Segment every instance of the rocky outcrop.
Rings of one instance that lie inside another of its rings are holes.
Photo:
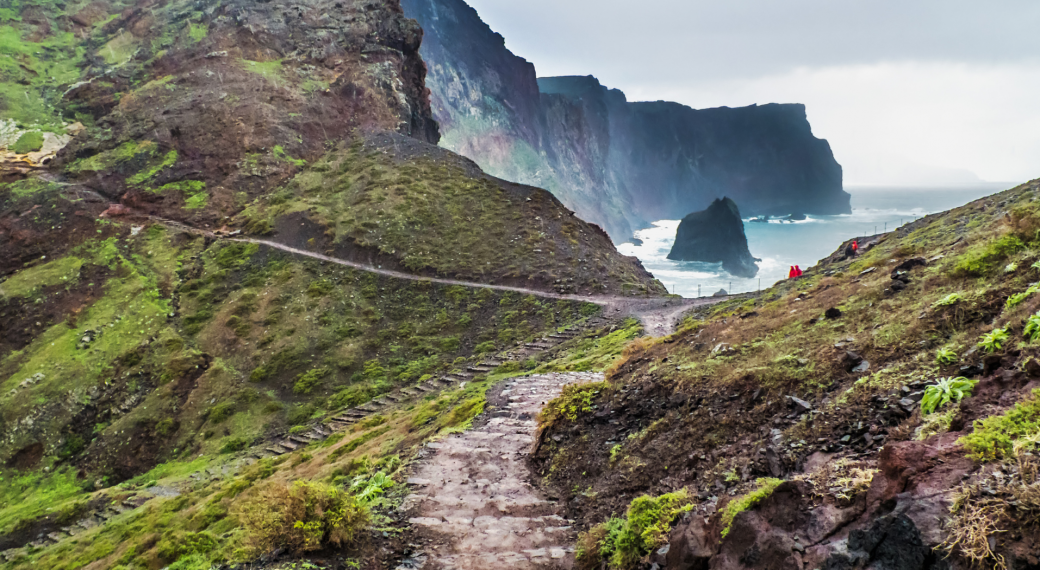
[[[755,258],[750,253],[738,207],[731,199],[726,197],[715,200],[706,210],[692,213],[683,218],[678,228],[675,241],[667,259],[678,261],[696,261],[722,264],[723,269],[735,276],[749,278],[757,274],[758,269]]]
[[[215,222],[240,210],[248,201],[271,190],[297,172],[301,164],[312,161],[357,132],[394,131],[434,145],[440,137],[429,104],[424,65],[418,52],[424,34],[415,21],[405,17],[397,1],[303,0],[290,5],[236,0],[228,2],[164,3],[160,6],[141,0],[104,14],[106,24],[81,25],[76,18],[55,20],[75,34],[89,54],[80,64],[78,80],[55,86],[63,94],[55,105],[67,116],[83,117],[88,127],[57,155],[57,164],[69,178],[113,200],[147,204],[165,216],[202,223]],[[191,196],[199,206],[201,189],[205,187],[206,207],[181,208]],[[91,4],[104,12],[105,3]]]
[[[432,93],[433,114],[442,127],[442,145],[470,158],[495,176],[548,189],[582,217],[604,227],[615,241],[628,239],[633,231],[657,219],[674,219],[685,212],[706,208],[715,198],[726,195],[738,201],[746,215],[832,214],[850,212],[849,195],[842,190],[842,173],[827,142],[814,137],[802,105],[770,105],[699,110],[668,102],[629,103],[621,91],[606,88],[593,77],[536,78],[534,66],[505,49],[504,39],[481,21],[477,12],[460,0],[402,0],[406,14],[418,20],[426,32],[421,53],[429,69],[427,81]]]

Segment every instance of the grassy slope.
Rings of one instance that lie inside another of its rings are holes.
[[[769,475],[769,467],[758,449],[776,448],[784,474],[796,475],[803,459],[818,450],[875,454],[886,441],[937,436],[956,426],[970,434],[973,420],[990,417],[966,443],[965,453],[978,457],[1007,457],[1012,462],[1035,443],[1036,408],[1028,391],[1012,391],[1024,402],[1008,418],[1003,415],[1015,402],[991,396],[978,406],[944,408],[934,417],[892,412],[901,395],[880,404],[876,398],[899,393],[900,387],[960,374],[960,366],[982,364],[987,351],[976,347],[982,336],[997,328],[1009,330],[1009,340],[995,353],[1008,371],[1024,367],[1027,359],[1040,357],[1040,345],[1023,336],[1026,319],[1040,308],[1040,295],[1029,294],[1010,307],[1006,301],[1040,279],[1035,263],[1040,259],[1040,183],[1034,182],[900,228],[858,259],[818,266],[796,281],[782,282],[757,298],[731,301],[688,321],[680,333],[628,351],[627,360],[614,369],[609,388],[596,402],[596,411],[611,409],[617,422],[602,428],[589,413],[577,419],[581,436],[572,435],[571,422],[560,420],[549,429],[564,436],[560,444],[548,440],[541,452],[543,471],[591,525],[621,511],[640,492],[660,493],[688,485],[705,497],[716,494],[735,495],[755,490],[755,478]],[[892,294],[890,273],[897,263],[912,257],[931,259],[927,266],[911,270],[907,290]],[[849,373],[842,361],[848,348],[871,362],[868,374]],[[794,414],[787,395],[810,401],[816,412],[810,415]],[[942,348],[955,354],[953,364],[937,364],[936,353]],[[880,435],[873,446],[863,447],[861,434],[873,425],[870,433]],[[823,311],[836,307],[843,311],[840,319],[824,319]],[[712,352],[721,342],[730,344],[733,351]],[[952,294],[959,300],[948,305],[937,304]]]
[[[204,553],[205,561],[243,559],[242,535],[233,519],[222,523],[235,498],[218,492],[234,483],[238,492],[260,479],[333,481],[348,474],[397,470],[394,455],[408,457],[416,444],[446,428],[458,427],[479,411],[487,383],[480,381],[358,426],[355,432],[296,454],[313,457],[259,477],[238,463],[242,446],[363,402],[397,387],[463,366],[479,352],[493,352],[598,311],[596,306],[413,281],[404,282],[294,258],[281,252],[243,244],[215,243],[153,225],[134,233],[129,226],[98,219],[96,235],[13,273],[0,286],[4,319],[45,308],[38,333],[0,356],[0,414],[5,438],[0,444],[0,523],[0,541],[16,538],[40,521],[76,520],[92,501],[110,501],[158,483],[192,493],[167,505],[161,498],[88,534],[39,551],[26,552],[12,567],[75,568],[94,560],[105,560],[101,567],[152,568],[195,553],[170,554],[155,537],[167,532],[196,532],[217,523],[218,546]],[[0,187],[0,202],[7,211],[28,211],[34,203],[64,204],[61,187],[17,185]],[[205,484],[186,477],[193,472],[225,464],[233,466]],[[197,513],[215,504],[219,515],[199,523]],[[55,222],[44,216],[38,224],[43,231]],[[250,482],[233,483],[242,472]]]
[[[403,137],[355,140],[349,147],[326,154],[280,190],[255,202],[241,216],[246,229],[256,233],[269,233],[277,227],[282,235],[292,231],[279,221],[299,212],[328,229],[314,241],[301,245],[312,248],[323,244],[332,251],[361,247],[365,251],[377,251],[388,261],[416,273],[457,276],[469,280],[513,283],[540,289],[597,294],[662,294],[666,291],[633,259],[620,256],[602,231],[579,219],[543,190],[512,184],[485,176],[469,162],[443,150],[427,147]]]

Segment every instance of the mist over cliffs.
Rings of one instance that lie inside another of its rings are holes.
[[[506,49],[503,37],[491,30],[463,0],[401,0],[407,16],[417,19],[426,33],[420,52],[426,62],[434,116],[442,130],[441,145],[474,160],[490,174],[518,182],[546,188],[583,218],[603,226],[615,241],[625,241],[634,231],[657,219],[676,219],[691,211],[701,210],[723,195],[733,198],[745,216],[850,213],[850,196],[842,190],[842,171],[826,141],[813,137],[803,104],[783,104],[699,110],[671,102],[628,102],[622,91],[606,88],[594,76],[537,78],[534,66]]]

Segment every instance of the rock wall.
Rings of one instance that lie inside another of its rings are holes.
[[[433,112],[443,131],[442,145],[472,159],[496,176],[549,189],[585,219],[602,225],[615,241],[627,239],[634,230],[658,219],[673,219],[704,207],[725,194],[736,201],[745,215],[833,214],[850,212],[849,195],[842,190],[842,173],[827,142],[813,137],[803,105],[770,105],[699,110],[668,102],[629,103],[622,92],[602,86],[594,77],[536,78],[534,66],[506,49],[503,38],[481,21],[476,11],[461,0],[402,0],[406,14],[418,20],[426,34],[421,53],[429,69],[427,83],[432,93]]]

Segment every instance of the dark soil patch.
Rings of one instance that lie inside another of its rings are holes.
[[[6,299],[0,299],[0,319],[3,323],[3,333],[0,337],[0,356],[19,350],[29,345],[38,335],[58,322],[67,321],[71,326],[75,326],[76,317],[93,303],[104,295],[104,285],[113,272],[104,266],[88,264],[81,267],[79,275],[71,285],[55,285],[42,288],[39,294],[30,298],[22,297]]]

